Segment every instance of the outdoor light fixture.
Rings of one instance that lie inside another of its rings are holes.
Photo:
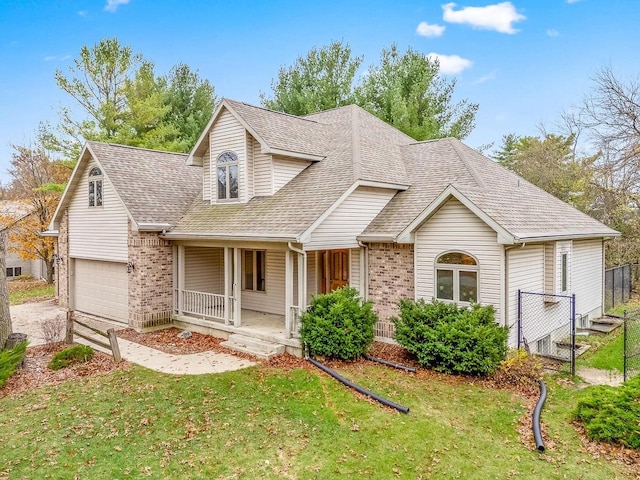
[[[62,256],[59,255],[54,253],[51,258],[58,266],[62,261],[63,260]]]
[[[134,269],[135,271],[135,266],[133,262],[128,262],[127,265],[127,273],[131,273]]]

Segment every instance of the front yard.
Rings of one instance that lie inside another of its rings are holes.
[[[549,381],[550,396],[543,414],[548,453],[538,454],[531,438],[529,410],[534,401],[469,378],[441,375],[422,370],[415,376],[365,362],[339,365],[341,374],[411,409],[408,415],[396,413],[359,397],[329,377],[310,367],[278,368],[266,365],[217,375],[193,376],[170,376],[135,367],[98,377],[85,378],[0,399],[0,478],[288,478],[460,478],[464,479],[511,478],[637,478],[630,468],[583,439],[569,417],[576,403],[576,386],[568,381]]]
[[[36,280],[28,278],[25,279],[19,278],[18,279],[7,282],[10,305],[17,305],[29,302],[38,302],[54,298],[55,292],[55,287],[53,284],[49,285],[43,280]]]

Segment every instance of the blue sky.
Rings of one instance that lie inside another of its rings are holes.
[[[155,63],[157,74],[167,73],[175,63],[185,62],[214,84],[218,95],[258,105],[260,91],[267,92],[280,66],[290,64],[312,47],[325,45],[334,40],[347,41],[355,53],[364,56],[364,67],[378,62],[381,49],[395,42],[403,52],[409,46],[422,53],[440,55],[442,70],[457,81],[455,97],[480,104],[474,132],[464,141],[474,148],[494,141],[498,146],[503,135],[512,132],[522,135],[537,134],[537,126],[542,123],[552,130],[562,111],[579,102],[593,85],[590,79],[598,68],[610,66],[620,79],[637,78],[640,72],[637,49],[639,41],[640,4],[635,0],[513,0],[509,2],[468,0],[455,3],[428,0],[364,1],[353,0],[297,1],[85,0],[0,0],[0,181],[6,182],[11,143],[24,144],[31,140],[40,121],[56,122],[58,106],[73,102],[55,86],[54,71],[66,70],[83,45],[93,45],[102,38],[114,36]]]

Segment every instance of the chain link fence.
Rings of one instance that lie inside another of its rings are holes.
[[[625,312],[624,319],[624,380],[626,381],[640,372],[640,310]]]
[[[528,352],[554,360],[558,360],[570,366],[571,374],[575,374],[575,360],[577,353],[575,338],[576,323],[575,306],[575,295],[559,295],[534,292],[524,292],[519,290],[517,307],[518,317],[515,327],[516,340],[518,348],[525,348]]]
[[[628,264],[610,268],[605,270],[605,311],[607,311],[629,301],[640,270],[638,269],[639,265],[635,264]]]

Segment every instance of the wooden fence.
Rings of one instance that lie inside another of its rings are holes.
[[[115,331],[115,329],[111,328],[105,331],[98,329],[78,320],[74,316],[72,311],[67,311],[66,334],[66,343],[70,344],[73,343],[73,337],[76,335],[94,344],[98,345],[111,351],[115,362],[120,362],[122,358],[120,352]],[[76,324],[81,326],[107,339],[108,343],[83,332],[79,331],[75,328]]]

